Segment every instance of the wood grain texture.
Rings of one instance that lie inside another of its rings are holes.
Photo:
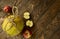
[[[4,12],[1,9],[3,9],[4,6],[6,5],[10,5],[10,6],[16,5],[19,8],[19,14],[21,17],[24,17],[22,16],[25,11],[29,11],[31,13],[31,17],[34,23],[34,27],[32,29],[33,34],[31,38],[28,39],[60,39],[60,0],[0,0],[0,17],[5,17],[7,14],[4,14]],[[6,35],[6,33],[2,30],[1,26],[0,26],[0,39],[25,39],[21,35],[15,36],[15,37],[9,37],[8,35]],[[2,24],[0,23],[0,25]],[[16,3],[15,3],[16,2]],[[1,22],[1,21],[0,21]]]

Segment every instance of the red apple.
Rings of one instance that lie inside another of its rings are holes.
[[[11,12],[12,10],[13,9],[9,6],[5,6],[3,9],[4,12]]]
[[[26,38],[26,39],[31,37],[32,33],[30,30],[26,30],[23,34],[23,37]]]

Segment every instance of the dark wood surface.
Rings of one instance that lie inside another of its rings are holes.
[[[0,17],[4,17],[6,14],[4,14],[4,13],[1,9],[4,9],[2,8],[6,5],[14,6],[13,5],[17,5],[17,6],[19,9],[19,15],[22,16],[25,11],[29,11],[31,14],[32,19],[34,22],[34,27],[32,29],[33,34],[31,38],[28,39],[60,39],[60,0],[16,0],[18,1],[14,0],[0,0],[0,13]],[[3,31],[2,30],[1,25],[0,28],[0,39],[25,39],[20,35],[15,37],[11,37],[7,36],[5,32]],[[16,1],[16,4],[15,3]]]

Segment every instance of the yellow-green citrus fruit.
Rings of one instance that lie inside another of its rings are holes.
[[[12,15],[8,16],[8,17],[4,19],[4,21],[2,25],[2,29],[9,35],[11,36],[15,36],[19,34],[20,32],[21,34],[21,30],[22,31],[24,27],[24,23],[22,19],[18,16],[13,17],[15,16],[13,15]],[[13,19],[11,22],[10,19]]]

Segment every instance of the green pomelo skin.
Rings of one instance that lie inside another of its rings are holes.
[[[6,19],[5,17],[4,21],[2,25],[2,28],[7,34],[11,36],[15,36],[22,32],[22,31],[24,27],[24,23],[22,19],[18,16],[14,17],[14,15],[12,15],[8,16]],[[13,19],[13,18],[15,19],[11,22],[10,23],[9,19]],[[16,25],[13,24],[14,22],[15,24]],[[12,22],[13,22],[13,23],[12,24]]]

